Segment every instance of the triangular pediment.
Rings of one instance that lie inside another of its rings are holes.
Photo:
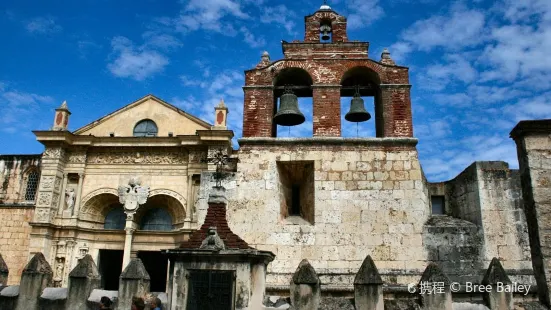
[[[91,135],[99,137],[113,134],[118,137],[129,137],[133,136],[134,128],[136,124],[143,120],[152,120],[156,125],[158,129],[157,136],[166,137],[171,133],[175,136],[180,135],[195,135],[197,130],[210,130],[212,125],[170,104],[152,95],[148,95],[74,131],[73,134],[78,135]]]

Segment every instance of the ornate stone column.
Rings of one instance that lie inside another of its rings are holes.
[[[68,180],[68,173],[64,173],[63,176],[62,185],[61,189],[59,202],[58,207],[58,215],[61,215],[63,211],[64,206],[65,198],[64,196],[66,191]]]
[[[73,209],[73,216],[78,216],[80,208],[82,194],[83,182],[84,177],[84,173],[79,173],[79,178],[77,190],[76,199],[75,205]]]
[[[129,180],[128,185],[120,186],[119,189],[119,202],[124,205],[124,210],[127,215],[125,229],[126,233],[122,268],[123,272],[130,261],[132,248],[132,239],[135,229],[133,218],[140,205],[145,204],[149,195],[149,187],[141,186],[141,182],[138,177],[133,177]]]
[[[132,245],[133,235],[136,229],[133,226],[133,216],[127,216],[125,231],[126,231],[124,250],[122,270],[124,270],[127,265],[129,264],[131,256]]]

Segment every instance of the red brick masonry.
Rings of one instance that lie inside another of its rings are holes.
[[[224,242],[226,249],[252,249],[248,244],[237,235],[231,231],[228,225],[226,217],[226,205],[222,203],[210,204],[207,213],[204,223],[199,230],[195,231],[187,242],[181,244],[180,248],[189,249],[198,249],[203,241],[207,236],[209,227],[216,227],[218,235]]]

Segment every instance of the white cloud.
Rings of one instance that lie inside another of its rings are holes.
[[[102,48],[102,45],[98,44],[91,40],[83,39],[77,41],[77,48],[81,58],[85,59],[88,55],[90,53],[95,50],[98,50]]]
[[[190,86],[197,87],[198,92],[196,96],[189,96],[183,99],[178,97],[173,98],[173,103],[190,113],[208,122],[212,122],[214,118],[214,108],[222,98],[229,110],[228,119],[228,126],[237,132],[242,129],[243,97],[242,83],[244,79],[244,74],[236,71],[229,70],[212,74],[212,78],[206,78],[200,81],[191,78],[185,75],[180,76],[182,83],[186,86]],[[196,64],[204,68],[210,70],[204,63],[200,62]]]
[[[107,67],[112,74],[118,77],[131,78],[137,81],[141,81],[150,77],[163,71],[164,67],[169,64],[168,58],[154,50],[149,49],[147,46],[137,47],[126,37],[119,36],[113,38],[111,42],[114,58],[107,66]]]
[[[169,34],[157,32],[158,31],[147,31],[142,34],[142,36],[145,42],[143,46],[153,48],[158,48],[164,50],[172,50],[177,48],[183,46],[182,42],[175,37]]]
[[[353,30],[362,28],[370,25],[381,18],[385,15],[383,8],[381,7],[378,0],[347,0],[346,3],[350,13],[347,18],[347,24],[349,29]]]
[[[284,5],[281,4],[273,7],[261,7],[262,13],[260,21],[267,24],[272,23],[278,24],[282,26],[286,29],[288,33],[293,35],[297,34],[296,27],[296,23],[292,19],[296,18],[296,13]]]
[[[50,16],[44,17],[37,17],[27,21],[25,26],[27,31],[34,34],[51,34],[59,32],[63,29],[61,26],[57,24],[55,18]]]
[[[391,54],[392,59],[396,61],[397,63],[405,60],[407,55],[412,52],[414,48],[412,44],[407,42],[396,42],[389,47],[389,50]]]
[[[426,139],[430,140],[438,138],[443,138],[448,136],[452,133],[451,128],[449,121],[445,120],[429,120],[424,124],[418,125],[414,128],[416,136]]]
[[[390,53],[397,54],[398,59],[403,58],[407,52],[411,52],[415,50],[424,51],[429,51],[438,47],[450,50],[457,50],[466,47],[479,45],[483,40],[484,36],[485,14],[479,10],[469,9],[459,6],[454,6],[447,15],[436,15],[426,19],[417,21],[410,26],[401,33],[401,41],[393,45]],[[397,53],[393,50],[397,48]]]
[[[247,14],[242,11],[240,3],[238,1],[230,0],[190,0],[184,7],[180,15],[175,19],[164,19],[165,23],[173,24],[177,30],[182,32],[193,31],[201,29],[219,32],[232,36],[235,31],[233,26],[231,24],[220,22],[226,16],[244,19],[250,18]]]
[[[36,129],[37,118],[41,115],[45,115],[46,107],[50,112],[53,107],[52,104],[54,101],[52,97],[22,91],[13,89],[9,89],[8,85],[0,83],[3,87],[0,84],[0,125],[2,125],[2,131],[12,134],[20,133],[25,135],[29,129]],[[53,111],[51,115],[53,119]]]
[[[503,106],[503,113],[516,122],[521,120],[538,119],[551,119],[551,91],[546,93],[532,97],[524,98],[520,100],[514,104]]]
[[[255,48],[262,47],[266,45],[266,40],[262,37],[257,37],[252,33],[244,26],[242,26],[240,30],[243,33],[244,37],[244,42],[246,42],[251,48]]]

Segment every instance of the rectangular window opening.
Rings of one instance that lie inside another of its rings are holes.
[[[433,215],[441,215],[445,214],[445,201],[444,196],[431,196],[431,200],[432,212]]]
[[[305,224],[309,223],[314,224],[315,209],[314,206],[314,165],[313,161],[283,161],[277,162],[280,184],[280,191],[281,213],[282,217],[296,220],[299,224],[301,221]]]

